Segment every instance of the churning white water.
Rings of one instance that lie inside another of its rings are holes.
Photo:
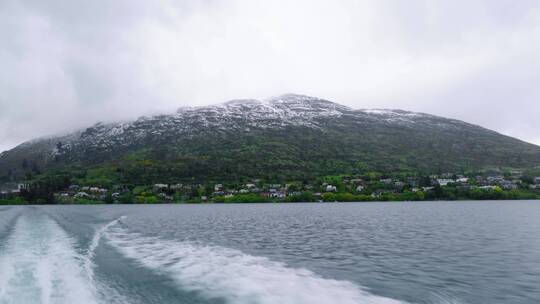
[[[230,303],[246,303],[269,304],[281,303],[296,304],[326,304],[330,303],[351,304],[361,304],[402,303],[398,301],[370,294],[351,282],[325,279],[308,270],[291,268],[281,263],[272,261],[266,258],[248,255],[240,251],[216,246],[205,246],[142,236],[136,233],[130,233],[120,226],[109,227],[105,235],[108,241],[129,258],[136,260],[144,266],[170,276],[178,283],[180,288],[199,292],[209,298],[224,298]]]
[[[34,303],[57,304],[69,303],[82,304],[105,303],[109,304],[188,303],[205,304],[209,303],[252,304],[325,304],[329,303],[350,304],[394,304],[405,303],[391,298],[397,293],[392,290],[367,289],[357,281],[332,280],[332,273],[318,274],[309,270],[298,268],[260,256],[254,256],[233,248],[235,243],[230,241],[231,247],[210,245],[218,242],[225,236],[219,235],[213,238],[203,234],[198,242],[183,242],[184,238],[199,233],[197,229],[191,230],[188,215],[176,221],[176,217],[194,212],[186,207],[171,220],[168,209],[165,215],[148,214],[146,209],[115,210],[103,216],[95,210],[64,206],[44,211],[45,207],[0,209],[0,304],[29,304]],[[438,290],[412,300],[408,303],[472,303],[443,290]],[[234,233],[243,233],[246,238],[251,237],[247,229],[237,229]],[[197,221],[207,221],[204,226],[213,224],[208,219],[213,217],[197,217]],[[351,269],[370,267],[361,261]],[[171,232],[175,232],[186,228],[185,234],[179,237]],[[388,288],[400,287],[401,281],[397,281]],[[526,300],[511,303],[537,303]],[[305,250],[319,250],[315,245]],[[318,230],[309,232],[309,237],[316,234]],[[320,241],[325,243],[329,239],[320,237]],[[168,207],[153,206],[153,208],[172,208]],[[119,216],[127,213],[127,219]],[[344,237],[344,242],[352,240]]]
[[[4,304],[11,303],[23,304],[30,303],[43,303],[47,304],[64,303],[95,303],[94,292],[94,286],[88,276],[84,267],[86,259],[75,250],[71,239],[57,223],[45,215],[37,214],[21,215],[16,222],[13,231],[0,251],[0,303]]]

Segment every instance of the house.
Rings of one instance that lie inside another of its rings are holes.
[[[535,185],[536,184],[540,184],[540,177],[535,177],[534,180]]]
[[[223,189],[223,185],[221,184],[215,184],[214,187],[214,191],[219,192],[217,191],[222,191]]]
[[[332,185],[327,185],[325,189],[327,193],[328,192],[335,192],[337,191],[337,187]]]
[[[20,191],[25,190],[29,190],[30,186],[30,184],[26,183],[20,183],[17,185],[17,189]]]
[[[469,182],[469,178],[465,177],[461,177],[457,179],[456,182],[459,183],[467,183]]]
[[[172,186],[171,184],[170,189],[176,191],[181,190],[183,185],[181,184],[175,184],[173,185]]]
[[[503,182],[505,180],[503,176],[488,176],[486,179],[487,181],[490,185],[499,184]]]
[[[518,178],[522,177],[523,173],[523,171],[519,170],[511,170],[510,173],[512,177]]]
[[[360,192],[364,191],[365,187],[361,185],[358,185],[356,188],[356,192]]]
[[[163,190],[168,188],[170,186],[167,184],[155,184],[154,186],[154,190]]]
[[[251,193],[260,193],[262,190],[260,188],[256,187],[249,190]]]
[[[455,183],[455,180],[451,179],[437,179],[436,182],[441,186],[446,186],[451,183]]]
[[[380,182],[386,184],[390,184],[394,181],[390,178],[385,178],[387,179],[380,179]]]
[[[263,192],[262,195],[266,197],[275,198],[285,198],[286,196],[286,192],[277,190],[278,189],[271,188],[273,189],[269,189],[268,192]]]
[[[256,185],[252,183],[247,183],[249,184],[245,184],[245,186],[247,189],[251,189],[256,188]]]
[[[479,189],[488,190],[493,190],[497,189],[497,186],[482,186],[480,187],[479,188]]]
[[[359,184],[363,183],[363,179],[352,179],[351,178],[350,183],[355,184]]]
[[[517,185],[513,183],[509,182],[504,184],[503,183],[502,188],[505,190],[514,190],[518,189],[518,185]]]
[[[282,191],[278,191],[273,193],[272,194],[271,192],[270,197],[277,198],[285,198],[286,196],[286,192]]]
[[[73,197],[78,198],[90,198],[91,196],[85,192],[79,192]]]
[[[238,193],[242,194],[246,194],[250,192],[248,189],[242,189],[238,191],[240,192]]]

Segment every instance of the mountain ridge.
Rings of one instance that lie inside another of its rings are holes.
[[[291,173],[287,165],[297,171],[303,171],[310,176],[360,170],[414,170],[429,171],[478,169],[489,166],[508,167],[527,167],[540,165],[540,147],[473,124],[424,113],[386,109],[355,109],[320,98],[294,94],[285,94],[263,100],[249,99],[237,99],[214,105],[179,108],[175,113],[141,117],[132,121],[101,123],[61,136],[32,140],[0,154],[0,178],[7,180],[18,179],[33,171],[38,172],[62,168],[76,164],[82,166],[96,166],[113,163],[121,163],[135,155],[143,159],[162,161],[173,167],[183,164],[175,173],[183,178],[199,178],[219,176],[238,169],[237,175],[253,176],[256,171],[238,168],[237,162],[244,162],[263,169],[262,175],[276,174],[285,177]],[[205,167],[203,171],[194,175],[194,166]],[[253,163],[253,158],[269,165]],[[285,156],[279,148],[291,153]]]

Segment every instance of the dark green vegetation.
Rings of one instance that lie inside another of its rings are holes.
[[[54,192],[71,183],[104,187],[110,189],[116,186],[132,189],[157,183],[211,185],[217,183],[241,184],[253,179],[260,179],[269,183],[285,183],[293,181],[310,184],[324,176],[335,175],[362,176],[374,171],[389,175],[422,176],[447,172],[472,172],[488,168],[531,169],[540,165],[540,147],[467,123],[435,116],[401,111],[365,111],[355,110],[327,101],[304,96],[288,95],[263,103],[256,101],[237,101],[218,106],[181,110],[178,114],[145,118],[123,124],[98,125],[69,135],[26,143],[0,155],[0,182],[32,181],[36,191]],[[155,202],[151,195],[134,194],[133,199],[139,202]],[[328,200],[364,200],[362,197],[329,197]],[[448,193],[448,197],[462,198],[462,193]],[[288,200],[308,200],[307,196]],[[52,197],[43,197],[49,202]]]
[[[396,174],[386,175],[376,172],[370,172],[364,175],[354,176],[341,175],[320,177],[312,181],[292,181],[282,184],[274,184],[259,179],[245,183],[203,184],[167,184],[145,185],[123,184],[110,185],[106,178],[99,179],[95,177],[71,179],[66,175],[53,175],[43,174],[22,189],[20,193],[8,195],[0,199],[0,204],[22,204],[26,203],[51,204],[64,203],[87,204],[106,203],[129,204],[182,203],[240,203],[263,202],[316,202],[395,201],[469,200],[493,200],[540,199],[540,180],[538,171],[519,172],[515,171],[498,175],[488,172],[470,172],[468,176],[460,175],[429,176]]]

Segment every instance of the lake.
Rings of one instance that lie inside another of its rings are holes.
[[[499,202],[449,202],[293,204],[197,205],[26,206],[0,206],[0,303],[225,303],[256,304],[297,303],[301,304],[352,303],[487,303],[540,303],[540,201],[503,201]]]

